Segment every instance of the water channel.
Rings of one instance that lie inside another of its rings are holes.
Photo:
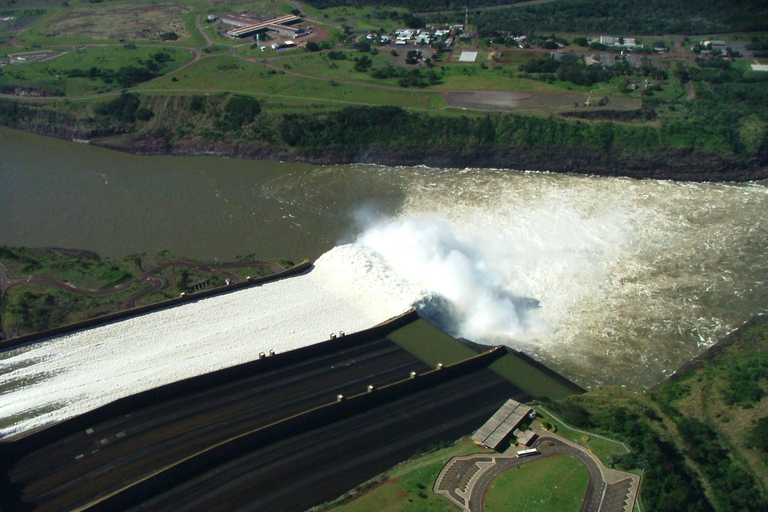
[[[0,245],[82,248],[110,257],[167,249],[180,256],[221,261],[252,253],[261,258],[316,259],[339,245],[354,242],[356,258],[367,258],[409,284],[414,304],[454,333],[487,343],[505,343],[524,350],[586,387],[612,383],[642,390],[654,384],[768,304],[765,282],[768,272],[768,187],[764,184],[696,184],[474,169],[394,168],[368,165],[321,166],[202,157],[141,157],[0,128]]]

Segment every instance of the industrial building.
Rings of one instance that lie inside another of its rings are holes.
[[[288,26],[301,21],[301,17],[294,15],[287,15],[265,21],[257,22],[240,17],[234,16],[229,16],[222,19],[223,22],[238,27],[227,32],[228,36],[234,38],[241,38],[250,36],[262,31],[271,30],[277,31],[282,35],[286,35],[290,37],[296,37],[306,34],[306,30],[302,28],[293,28]]]
[[[510,399],[471,437],[475,443],[490,449],[497,450],[502,444],[513,432],[532,412],[531,408],[512,399]]]

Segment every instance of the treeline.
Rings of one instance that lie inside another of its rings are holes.
[[[324,9],[334,7],[363,7],[367,6],[382,7],[384,6],[408,8],[413,12],[418,12],[446,10],[456,10],[463,9],[469,4],[451,0],[387,0],[383,2],[375,0],[307,0],[307,3],[317,8]],[[474,0],[468,5],[476,7],[502,5],[506,3],[510,4],[515,2],[507,0]]]
[[[394,107],[348,107],[337,110],[314,110],[286,113],[274,109],[264,110],[260,100],[244,95],[220,95],[184,97],[151,97],[125,93],[107,102],[66,109],[53,105],[47,108],[28,107],[11,100],[0,100],[0,125],[75,138],[91,138],[126,133],[138,146],[154,152],[167,152],[180,145],[188,151],[202,143],[217,147],[231,147],[237,154],[338,163],[358,162],[361,155],[382,155],[381,163],[406,165],[430,162],[435,165],[515,166],[674,179],[729,180],[760,179],[768,165],[768,137],[764,132],[746,131],[745,137],[762,137],[747,144],[739,123],[711,124],[703,115],[698,123],[681,120],[654,126],[597,121],[592,122],[556,117],[547,118],[501,113],[472,116],[441,116]],[[642,116],[654,115],[650,106],[645,105]],[[77,132],[62,131],[68,125]]]
[[[574,84],[590,86],[596,83],[610,81],[613,76],[613,72],[609,68],[605,68],[599,63],[587,65],[581,56],[571,53],[567,53],[558,60],[550,57],[544,57],[531,60],[519,66],[519,70],[528,73],[539,73],[552,74],[555,79],[562,81],[568,81]]]
[[[594,401],[589,395],[569,400],[563,403],[549,403],[548,407],[552,409],[568,423],[577,427],[619,438],[629,445],[631,453],[611,457],[611,465],[622,470],[643,469],[642,500],[643,507],[658,512],[675,512],[683,510],[691,512],[727,512],[768,510],[768,502],[757,490],[755,479],[725,447],[724,439],[702,421],[683,415],[663,399],[665,395],[656,393],[653,398],[661,401],[662,408],[678,430],[682,445],[675,444],[661,416],[650,403],[638,398],[634,403],[623,400],[607,400],[601,397]],[[714,499],[710,501],[697,475],[686,463],[686,458],[690,459],[703,474]]]
[[[437,146],[484,144],[518,147],[588,147],[609,151],[615,146],[623,150],[644,151],[665,147],[706,148],[717,152],[744,155],[744,147],[740,142],[739,125],[704,126],[704,124],[668,123],[659,127],[626,125],[609,122],[588,123],[567,121],[563,119],[522,116],[511,114],[496,114],[477,117],[443,117],[409,112],[397,107],[350,107],[322,116],[303,114],[285,114],[279,122],[281,141],[291,146],[307,150],[321,150],[331,147],[361,148],[378,144],[432,145]]]
[[[745,31],[768,31],[768,6],[763,0],[735,0],[727,2],[715,0],[681,0],[672,2],[667,0],[627,0],[618,2],[610,0],[565,0],[502,10],[484,11],[470,17],[470,23],[476,27],[482,37],[491,36],[500,31],[507,31],[517,34],[524,34],[532,32],[556,32],[599,33],[617,35],[674,34],[700,34]],[[463,16],[446,17],[444,21],[461,22]]]

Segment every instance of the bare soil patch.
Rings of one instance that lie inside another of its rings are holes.
[[[175,32],[181,38],[190,36],[185,27],[182,17],[190,11],[188,7],[171,4],[157,4],[159,5],[113,6],[106,6],[96,9],[76,10],[63,16],[54,22],[48,27],[47,32],[59,36],[81,36],[96,39],[123,39],[127,40],[138,39],[155,40],[160,39],[160,35],[167,32]]]
[[[640,101],[629,98],[621,98],[611,97],[605,107],[584,107],[586,101],[590,98],[590,94],[575,92],[549,93],[490,91],[470,91],[468,92],[451,92],[446,95],[446,100],[449,107],[477,110],[499,111],[532,110],[536,109],[565,111],[566,110],[587,108],[594,109],[629,110],[640,108]],[[596,102],[597,97],[593,95],[591,101]]]

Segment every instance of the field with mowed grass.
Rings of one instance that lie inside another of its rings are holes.
[[[579,512],[589,484],[589,472],[575,457],[563,455],[548,458],[522,465],[508,470],[497,477],[490,485],[485,498],[484,507],[487,512],[539,512],[543,511],[560,512]]]
[[[407,89],[383,89],[358,86],[337,82],[296,77],[283,71],[270,68],[263,64],[245,61],[232,57],[222,56],[203,59],[178,72],[136,88],[136,92],[157,93],[179,92],[184,93],[229,92],[248,93],[253,94],[262,99],[270,98],[290,100],[297,99],[339,105],[393,105],[424,110],[433,110],[443,108],[445,104],[441,93]]]
[[[551,413],[547,410],[538,405],[531,405],[536,410],[539,420],[548,422],[555,427],[555,433],[586,448],[600,459],[604,465],[610,467],[612,457],[627,454],[628,450],[619,442],[611,440],[589,432],[585,433],[571,428],[558,419],[553,417]]]
[[[138,46],[130,47],[92,47],[75,50],[60,48],[65,53],[49,60],[37,63],[6,65],[0,77],[0,84],[8,86],[35,86],[52,95],[79,96],[101,93],[132,86],[139,82],[164,74],[190,61],[194,56],[192,52],[186,49],[142,47]]]

